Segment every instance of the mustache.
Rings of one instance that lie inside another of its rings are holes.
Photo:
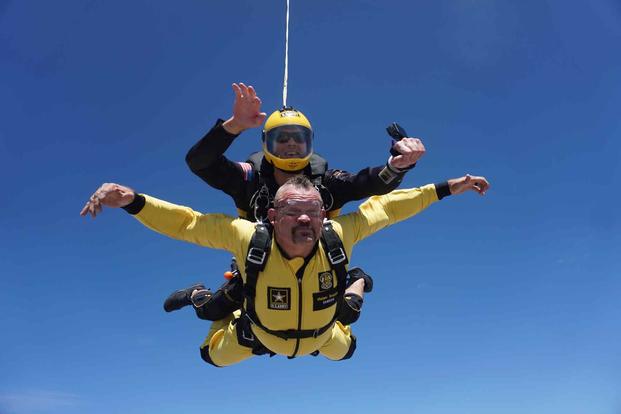
[[[292,228],[292,233],[294,233],[297,231],[303,231],[301,230],[309,231],[309,229],[312,233],[313,237],[317,236],[316,235],[316,233],[315,229],[310,226],[310,224],[301,224]]]

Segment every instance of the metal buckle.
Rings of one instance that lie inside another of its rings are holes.
[[[259,248],[253,247],[249,249],[247,257],[247,261],[259,265],[263,265],[266,256],[266,252]]]
[[[243,328],[242,331],[242,335],[243,339],[245,339],[249,341],[254,341],[255,339],[254,335],[251,330],[250,326],[248,326],[248,330],[250,334],[250,337],[248,337],[246,336],[246,332]]]
[[[339,247],[338,250],[336,250],[328,251],[327,254],[332,264],[338,264],[346,260],[346,256],[344,251],[343,249]]]

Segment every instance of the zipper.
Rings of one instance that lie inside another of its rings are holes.
[[[310,261],[315,255],[318,249],[318,245],[317,243],[311,252],[304,260],[303,264],[298,270],[295,275],[297,279],[298,285],[298,323],[297,330],[300,331],[302,323],[302,309],[303,305],[302,286],[302,282],[305,270]],[[296,337],[296,342],[293,354],[287,358],[295,358],[298,352],[300,344],[301,339]]]
[[[302,316],[302,308],[303,304],[302,293],[302,282],[303,272],[306,266],[306,262],[300,269],[302,272],[301,276],[299,273],[300,271],[296,272],[299,274],[296,274],[298,283],[298,298],[299,296],[298,305],[298,325],[297,330],[299,331],[301,330]],[[291,357],[292,359],[296,356],[299,349],[300,342],[301,338],[296,338],[296,342],[294,351]]]

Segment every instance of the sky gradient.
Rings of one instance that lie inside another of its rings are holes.
[[[231,255],[168,239],[146,229],[123,211],[107,210],[94,221],[77,215],[89,196],[102,182],[115,182],[200,211],[236,214],[231,199],[195,178],[184,163],[185,153],[217,120],[231,115],[233,81],[254,85],[268,114],[282,105],[285,1],[228,1],[0,1],[0,175],[0,321],[3,349],[0,355],[0,414],[206,413],[218,409],[264,413],[333,411],[442,414],[618,414],[621,410],[621,243],[618,187],[621,182],[621,4],[615,0],[571,2],[557,0],[512,2],[484,0],[291,2],[288,102],[308,115],[315,132],[315,150],[329,160],[330,167],[352,171],[386,162],[388,155],[387,125],[395,120],[425,143],[428,153],[406,177],[402,187],[413,187],[469,173],[486,176],[493,186],[485,198],[470,194],[444,199],[416,217],[374,235],[357,246],[351,261],[375,277],[375,291],[365,298],[364,314],[354,328],[359,346],[353,359],[338,363],[319,358],[258,357],[222,370],[204,364],[197,351],[209,327],[188,309],[166,315],[162,302],[172,290],[200,281],[216,289]],[[239,161],[260,147],[260,130],[244,132],[226,154]]]

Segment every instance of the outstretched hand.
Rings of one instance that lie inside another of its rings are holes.
[[[124,207],[130,204],[135,199],[135,192],[131,188],[113,183],[103,183],[90,198],[79,214],[84,217],[89,214],[94,218],[99,214],[104,206],[115,208]]]
[[[234,134],[238,134],[247,129],[261,126],[267,116],[265,112],[260,112],[261,108],[261,101],[253,87],[240,82],[239,84],[233,83],[232,87],[235,94],[235,99],[233,107],[233,116],[223,124],[224,128],[229,132]]]
[[[414,164],[425,154],[426,150],[422,142],[419,138],[414,138],[406,137],[394,143],[393,147],[400,155],[390,157],[389,162],[390,166],[399,169],[406,169]]]
[[[452,195],[456,195],[461,194],[467,191],[475,191],[481,195],[485,195],[490,186],[489,182],[487,181],[485,177],[477,176],[472,176],[468,174],[463,177],[448,180],[450,191]]]

